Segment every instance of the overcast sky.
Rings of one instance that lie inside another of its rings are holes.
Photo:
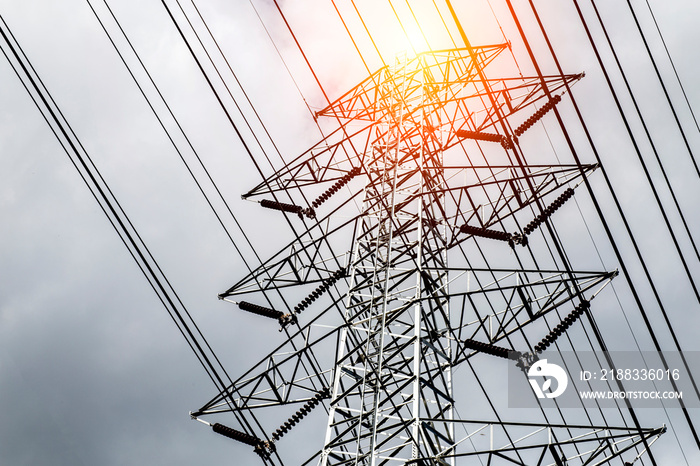
[[[256,456],[189,419],[188,413],[215,395],[214,388],[4,59],[0,56],[0,414],[0,463],[15,465],[55,465],[194,464],[220,462],[239,465],[258,464]],[[246,274],[240,257],[223,232],[84,0],[0,0],[0,12],[140,233],[232,376],[242,373],[278,342],[279,334],[259,336],[249,320],[215,297]],[[241,224],[262,257],[292,238],[286,228],[239,198],[261,180],[159,1],[122,0],[109,3]],[[629,149],[585,38],[568,2],[538,2],[567,71],[589,74],[575,89],[625,205],[686,350],[700,350],[695,337],[700,307],[691,294],[657,213],[648,206],[651,198],[639,167]],[[291,71],[292,81],[248,0],[197,2],[280,151],[288,160],[311,146],[319,136],[302,96],[313,109],[326,102],[268,0],[252,0]],[[635,77],[634,88],[654,130],[692,231],[698,231],[698,183],[636,36],[623,1],[614,0],[603,9],[624,60]],[[336,97],[367,75],[330,2],[317,1],[280,2],[330,98]],[[696,83],[699,6],[696,1],[651,2],[692,104],[700,102]],[[513,31],[501,1],[494,0],[495,18],[486,2],[455,2],[473,44],[502,42],[501,25],[509,40]],[[406,45],[387,5],[357,2],[367,13],[369,26],[387,58]],[[700,152],[698,134],[675,84],[670,89],[694,148]],[[348,22],[371,69],[381,65],[354,17]],[[605,269],[618,267],[594,217],[589,226],[600,243]],[[625,325],[620,311],[612,311],[603,333],[614,343],[618,325]],[[677,445],[670,437],[658,455],[677,465]],[[255,258],[231,220],[226,220],[248,261]],[[111,31],[117,32],[101,0],[90,0]],[[634,313],[634,305],[621,285],[620,301]],[[435,47],[446,48],[452,45],[435,30]],[[561,225],[563,237],[583,224]],[[620,241],[624,255],[634,257],[628,241]],[[621,336],[616,349],[628,349],[629,337]],[[689,253],[692,272],[697,273],[700,263]],[[525,52],[513,36],[515,56]],[[691,465],[698,454],[687,442]],[[430,1],[420,1],[415,8],[433,8]],[[581,262],[598,260],[582,251]],[[263,170],[269,175],[273,169],[260,158]],[[683,443],[690,441],[686,430],[678,434]],[[351,12],[346,2],[337,2],[343,12]],[[187,150],[183,157],[193,164],[193,154]],[[649,290],[641,290],[644,299],[653,300]],[[672,84],[666,61],[662,71]],[[575,238],[563,242],[570,247],[579,243]],[[612,213],[608,198],[602,197],[606,209]],[[582,141],[581,130],[573,130],[574,137]],[[159,103],[158,114],[168,115]],[[651,45],[660,54],[658,40]]]

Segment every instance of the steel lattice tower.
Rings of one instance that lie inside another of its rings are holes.
[[[507,48],[506,44],[422,53],[380,69],[317,114],[337,121],[337,130],[243,196],[260,202],[260,206],[298,216],[305,229],[291,242],[220,296],[246,311],[277,320],[287,337],[281,345],[192,415],[200,421],[211,414],[234,413],[238,427],[211,424],[216,432],[252,446],[266,464],[285,464],[277,443],[316,407],[323,406],[329,414],[323,447],[304,464],[337,465],[453,465],[476,457],[489,464],[551,465],[599,465],[625,454],[639,457],[665,429],[458,419],[454,412],[457,387],[452,370],[471,358],[503,358],[525,366],[583,316],[590,316],[591,301],[617,272],[574,271],[571,267],[543,268],[535,260],[533,232],[541,230],[559,247],[548,218],[574,195],[574,189],[597,167],[593,165],[527,164],[517,139],[555,107],[581,75],[488,78],[488,67]],[[488,244],[497,252],[528,248],[534,259],[520,259],[518,268],[496,268],[479,264],[476,244]],[[477,164],[448,154],[448,148],[474,141],[491,146],[505,163]],[[556,311],[569,315],[536,345],[528,341],[544,337],[530,330],[531,324]],[[258,413],[297,410],[274,431]],[[345,238],[353,231],[351,243],[339,252],[332,238]],[[333,209],[330,198],[340,191],[348,194]],[[305,196],[320,193],[319,184],[326,189],[310,203]],[[241,294],[251,301],[234,301]],[[355,178],[365,179],[359,190]]]
[[[438,221],[444,208],[442,148],[439,139],[432,136],[429,129],[434,126],[427,108],[440,98],[429,90],[432,83],[425,55],[416,60],[401,60],[392,68],[386,68],[379,78],[377,105],[381,120],[373,127],[374,137],[366,166],[368,174],[350,267],[350,281],[345,318],[349,325],[343,328],[336,364],[333,398],[322,464],[342,464],[349,460],[376,465],[382,457],[416,458],[442,451],[446,446],[443,438],[453,438],[450,423],[438,423],[425,431],[425,419],[452,418],[451,347],[439,334],[449,326],[446,271],[446,229]],[[356,451],[347,451],[347,443],[355,443]],[[428,346],[423,343],[426,338],[432,343]]]

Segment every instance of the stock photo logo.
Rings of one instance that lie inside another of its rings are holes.
[[[539,399],[550,398],[555,398],[563,394],[568,385],[568,378],[567,374],[563,368],[556,364],[547,362],[547,359],[542,359],[533,364],[528,371],[528,380],[536,395]],[[553,379],[556,381],[556,389],[550,392],[546,392],[551,388]]]

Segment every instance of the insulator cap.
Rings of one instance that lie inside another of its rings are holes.
[[[297,321],[296,316],[289,314],[284,314],[283,312],[268,308],[255,304],[244,301],[238,303],[239,308],[252,313],[273,319],[277,319],[281,327],[280,331],[288,325]]]
[[[521,353],[516,351],[510,350],[506,348],[481,342],[471,339],[466,339],[464,342],[464,346],[470,349],[474,350],[495,356],[507,359],[516,359],[520,357]]]
[[[544,115],[553,109],[555,105],[561,101],[561,96],[556,95],[546,103],[522,124],[513,131],[516,136],[521,136],[522,134],[539,120],[544,117]]]
[[[324,388],[309,400],[294,414],[282,425],[272,435],[275,441],[280,439],[285,434],[294,426],[298,423],[314,408],[319,405],[321,400],[330,396],[330,392],[328,388]]]
[[[303,208],[300,206],[293,204],[279,202],[265,199],[260,202],[260,204],[262,207],[274,210],[280,210],[278,211],[288,212],[296,214],[301,218],[305,216],[311,219],[317,217],[313,208]]]
[[[462,233],[470,234],[475,236],[479,236],[491,239],[494,239],[507,242],[511,240],[512,236],[510,233],[493,230],[484,228],[471,226],[467,224],[461,226],[459,231]]]
[[[537,228],[559,208],[569,199],[573,196],[574,192],[573,188],[567,188],[564,192],[547,207],[546,207],[542,213],[538,215],[530,222],[526,226],[523,230],[524,235],[529,235]]]
[[[281,319],[284,315],[282,312],[255,304],[244,301],[238,303],[239,308],[246,311],[259,315],[275,319]]]
[[[568,328],[572,325],[584,314],[586,309],[590,308],[590,301],[584,300],[577,306],[555,327],[534,347],[535,351],[541,353],[548,347],[555,342],[558,337],[565,333]]]
[[[336,282],[346,274],[346,268],[341,268],[334,272],[330,277],[323,280],[321,284],[302,300],[298,305],[294,306],[294,311],[298,314],[307,308]]]
[[[323,193],[317,198],[312,202],[313,207],[317,207],[326,201],[334,194],[337,192],[352,179],[352,178],[360,173],[360,167],[353,167],[351,170],[339,179]]]
[[[466,130],[459,130],[454,133],[457,137],[476,140],[491,142],[497,142],[503,144],[504,141],[507,141],[507,138],[500,134],[488,133]]]
[[[287,212],[298,214],[301,212],[302,208],[301,206],[264,199],[260,203],[261,206],[265,208]]]
[[[241,431],[236,430],[232,428],[219,423],[212,424],[213,431],[219,434],[224,436],[251,446],[256,447],[264,443],[258,438],[254,436]]]

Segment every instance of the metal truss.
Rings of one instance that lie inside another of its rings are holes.
[[[468,444],[464,452],[458,453],[445,452],[437,457],[408,460],[405,465],[432,464],[445,464],[446,460],[458,459],[462,461],[481,459],[483,464],[496,465],[543,466],[559,466],[571,464],[579,464],[587,466],[597,466],[610,463],[609,461],[638,446],[650,445],[666,431],[665,427],[638,430],[636,429],[602,426],[553,425],[506,422],[488,423],[477,421],[457,421],[453,423],[468,427],[468,434],[458,440],[457,444]]]
[[[596,165],[526,164],[518,139],[558,104],[561,94],[584,75],[487,78],[485,70],[508,46],[498,45],[423,53],[378,70],[316,115],[336,120],[338,129],[242,197],[299,219],[305,227],[294,239],[219,296],[247,311],[278,321],[285,340],[244,374],[191,415],[204,422],[210,416],[233,413],[237,428],[210,423],[216,432],[252,446],[265,464],[284,464],[280,439],[318,405],[328,414],[323,447],[304,464],[335,465],[454,465],[480,458],[480,464],[555,465],[603,465],[620,456],[639,458],[666,429],[460,420],[455,411],[460,388],[452,372],[475,356],[511,358],[508,353],[537,358],[537,350],[528,341],[543,338],[542,317],[572,311],[581,315],[618,272],[572,270],[568,263],[542,267],[536,252],[555,236],[550,216],[575,194],[575,188],[594,172]],[[464,155],[477,148],[485,161],[492,153],[500,163],[475,165]],[[520,267],[493,267],[504,251],[516,257]],[[273,432],[275,411],[299,409]],[[484,372],[472,367],[477,379]]]
[[[532,115],[522,112],[548,99],[547,94],[563,93],[565,88],[582,78],[584,74],[540,77],[514,77],[481,80],[477,71],[493,61],[508,45],[502,44],[493,46],[422,53],[407,62],[406,67],[411,69],[404,78],[412,82],[402,102],[388,104],[388,87],[402,84],[388,66],[381,69],[316,115],[337,119],[339,128],[243,196],[247,198],[336,180],[359,164],[366,167],[377,154],[372,154],[371,148],[380,145],[389,128],[377,132],[377,123],[391,117],[396,105],[405,105],[403,116],[403,138],[408,148],[426,144],[428,150],[445,150],[461,142],[464,131],[480,134],[499,130],[504,122],[516,129]],[[486,96],[490,96],[496,101],[496,108],[490,104]],[[416,99],[428,97],[416,106]]]
[[[446,265],[446,229],[436,222],[444,208],[442,160],[439,142],[428,136],[428,112],[411,112],[414,107],[425,107],[430,98],[426,90],[426,70],[416,63],[404,62],[384,71],[384,79],[380,80],[376,130],[381,136],[374,145],[367,165],[368,181],[365,187],[362,211],[357,223],[345,315],[347,325],[343,328],[336,358],[332,400],[321,464],[376,464],[385,456],[398,464],[408,459],[434,455],[449,446],[454,435],[448,423],[434,422],[430,431],[421,428],[422,419],[452,418],[452,352],[448,342],[438,331],[450,326]],[[428,314],[427,299],[434,301],[442,312]],[[423,343],[426,335],[433,335],[430,346]],[[423,131],[416,137],[416,127]]]

